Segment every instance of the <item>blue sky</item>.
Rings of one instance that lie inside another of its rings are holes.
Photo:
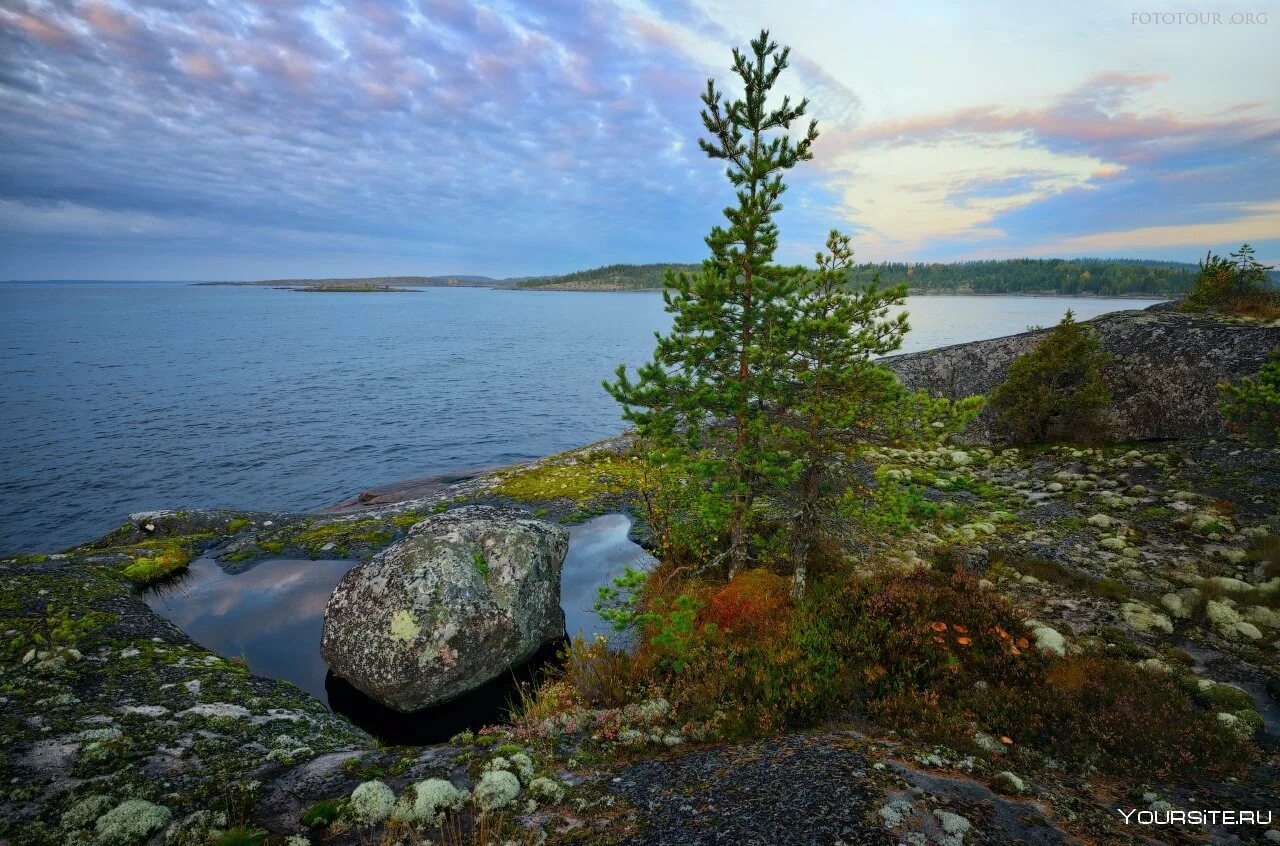
[[[728,52],[765,26],[794,51],[786,93],[810,98],[823,133],[814,160],[793,172],[783,223],[783,260],[805,261],[832,225],[853,233],[860,258],[871,260],[944,260],[1031,255],[1108,255],[1188,260],[1250,240],[1265,260],[1280,259],[1280,5],[1162,4],[1155,18],[1117,3],[925,2],[893,4],[828,0],[781,5],[774,0],[553,0],[515,3],[460,0],[156,0],[5,0],[0,6],[0,278],[211,279],[458,273],[510,276],[562,272],[605,263],[700,259],[703,236],[732,197],[717,167],[696,149],[698,96],[707,76],[727,80]]]

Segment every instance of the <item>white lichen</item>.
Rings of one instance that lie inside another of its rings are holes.
[[[534,774],[534,767],[531,758],[526,754],[522,752],[518,752],[509,756],[508,760],[513,770],[523,785],[528,785]]]
[[[475,805],[482,810],[490,811],[506,807],[516,799],[520,791],[519,779],[512,773],[505,770],[491,770],[484,773],[473,791],[472,800]]]
[[[384,783],[376,780],[362,783],[351,794],[348,811],[353,820],[362,825],[376,825],[388,819],[396,805],[396,797],[394,791]]]
[[[445,779],[433,778],[414,785],[414,800],[412,806],[413,822],[433,828],[438,826],[445,813],[459,811],[465,803],[468,794]]]
[[[559,782],[553,779],[545,777],[539,777],[531,780],[528,785],[528,790],[531,795],[538,800],[554,804],[563,800],[565,792],[563,785]]]
[[[131,799],[120,804],[99,818],[95,823],[96,841],[101,846],[135,846],[144,842],[154,833],[168,824],[171,814],[168,808],[140,799]]]
[[[61,816],[61,827],[66,831],[71,832],[88,829],[92,829],[97,819],[108,811],[112,805],[112,801],[110,797],[103,795],[90,795],[76,802]]]

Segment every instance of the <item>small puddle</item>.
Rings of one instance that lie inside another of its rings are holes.
[[[603,634],[619,646],[624,637],[612,631],[610,624],[600,618],[594,609],[598,589],[623,573],[628,566],[638,569],[648,569],[656,560],[628,538],[632,521],[624,514],[608,514],[570,528],[570,547],[562,570],[561,585],[561,604],[566,616],[566,631],[569,637],[580,636],[588,640]]]
[[[153,610],[176,624],[197,643],[227,658],[245,658],[254,674],[292,682],[323,701],[326,697],[324,678],[329,669],[318,653],[325,606],[337,582],[357,561],[271,559],[262,561],[245,570],[229,573],[211,558],[198,558],[190,564],[184,576],[147,594],[146,601]]]
[[[147,594],[146,602],[156,612],[178,625],[197,643],[228,658],[244,658],[254,674],[292,682],[372,734],[389,743],[416,744],[440,742],[465,729],[476,729],[505,719],[520,685],[552,664],[559,644],[551,645],[526,664],[457,699],[431,709],[403,715],[378,704],[329,671],[319,653],[325,605],[342,575],[360,562],[270,559],[231,573],[209,557],[192,561],[183,577]],[[646,567],[654,561],[642,548],[627,539],[632,521],[623,514],[608,514],[570,528],[570,545],[562,570],[561,604],[566,613],[566,632],[589,638],[601,633],[618,640],[593,609],[597,589],[630,566]]]

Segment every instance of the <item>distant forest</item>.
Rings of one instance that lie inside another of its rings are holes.
[[[690,271],[698,269],[698,264],[678,265],[657,263],[653,264],[616,264],[579,271],[560,276],[537,277],[520,280],[512,287],[519,288],[551,290],[641,290],[662,288],[665,271],[669,268]]]
[[[866,263],[850,270],[851,283],[866,283],[878,272],[883,285],[906,282],[914,293],[1033,294],[1117,296],[1178,296],[1189,290],[1198,270],[1196,264],[1132,259],[1016,259],[942,263]],[[664,272],[671,267],[692,272],[698,265],[644,264],[616,264],[560,276],[522,279],[514,287],[550,290],[637,290],[661,288]]]

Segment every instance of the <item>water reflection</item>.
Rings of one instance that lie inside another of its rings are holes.
[[[147,594],[146,600],[152,609],[176,624],[198,643],[226,657],[243,657],[254,674],[293,682],[383,741],[406,745],[441,741],[466,728],[474,729],[504,719],[521,682],[527,682],[551,662],[559,644],[543,649],[532,661],[449,703],[407,715],[383,707],[330,673],[319,652],[325,604],[342,575],[359,562],[270,559],[238,572],[228,572],[208,557],[193,561],[183,578]],[[567,633],[589,637],[604,633],[617,640],[593,609],[597,589],[629,566],[648,567],[654,560],[628,538],[631,522],[624,514],[610,514],[570,528],[570,544],[562,572],[561,604],[565,611]]]
[[[594,610],[598,588],[623,573],[627,566],[646,570],[655,560],[640,547],[627,539],[632,520],[621,514],[608,514],[570,528],[570,547],[563,567],[561,581],[561,604],[565,612],[567,634],[571,637],[579,635],[588,639],[602,633],[617,642],[620,638]]]
[[[176,624],[196,642],[226,657],[244,657],[255,674],[292,682],[323,701],[326,697],[324,680],[328,669],[319,653],[325,604],[342,575],[358,562],[269,559],[238,573],[229,573],[210,558],[199,558],[191,563],[185,577],[147,595],[148,606]]]

